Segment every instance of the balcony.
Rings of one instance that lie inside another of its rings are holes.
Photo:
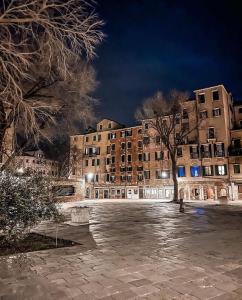
[[[198,159],[199,156],[198,153],[190,153],[190,158],[193,159]]]
[[[211,152],[207,151],[203,152],[201,152],[202,159],[203,158],[211,158],[212,157]]]
[[[215,153],[215,157],[224,157],[225,156],[225,152],[221,150],[222,151],[216,151]]]
[[[228,149],[229,156],[242,156],[242,148],[230,146]]]

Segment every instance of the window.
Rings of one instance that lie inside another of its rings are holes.
[[[242,113],[242,107],[239,108],[239,113]]]
[[[182,147],[178,147],[177,150],[177,155],[178,157],[182,157],[183,153],[182,152]]]
[[[110,181],[113,182],[115,182],[115,175],[111,175],[110,177]]]
[[[143,160],[143,156],[140,152],[138,155],[138,160],[141,161]]]
[[[138,134],[142,134],[142,129],[138,129]]]
[[[132,160],[132,156],[129,154],[127,157],[128,162],[131,162]]]
[[[156,144],[160,144],[160,136],[157,135],[155,138]]]
[[[124,150],[126,146],[126,144],[125,143],[121,143],[121,149]]]
[[[112,124],[110,122],[108,125],[109,130],[112,126]]]
[[[128,174],[130,175],[127,175],[127,181],[130,182],[132,181],[132,175]]]
[[[212,92],[213,98],[213,100],[219,100],[219,92],[218,91],[214,91]]]
[[[87,136],[86,135],[85,141],[88,142],[89,141],[89,137]]]
[[[98,182],[99,180],[99,175],[97,173],[95,177],[95,182]]]
[[[198,146],[190,146],[190,158],[193,159],[197,159],[198,157]]]
[[[85,161],[85,165],[87,168],[88,164],[88,160]]]
[[[111,140],[116,138],[116,133],[110,133],[110,138]]]
[[[107,146],[107,154],[110,154],[110,146]]]
[[[138,182],[139,181],[143,181],[143,174],[138,174],[137,177]]]
[[[203,176],[212,176],[213,174],[213,166],[203,166],[202,168]]]
[[[109,182],[110,180],[110,174],[106,174],[106,182]]]
[[[199,103],[205,103],[205,94],[203,93],[204,94],[199,94],[198,97]]]
[[[142,141],[138,141],[138,148],[142,148]]]
[[[120,178],[120,179],[123,183],[126,179],[126,176],[125,175],[121,175]]]
[[[100,164],[100,159],[97,159],[96,161],[96,165],[99,166]]]
[[[214,108],[213,111],[213,116],[216,117],[220,116],[221,114],[221,109],[219,108]]]
[[[216,165],[215,167],[215,171],[216,175],[221,176],[227,175],[227,165]]]
[[[95,159],[92,159],[92,166],[95,166]]]
[[[150,179],[150,171],[146,170],[144,172],[144,178],[146,179]]]
[[[143,138],[143,143],[144,145],[148,145],[150,141],[150,138],[146,136],[146,137]]]
[[[102,130],[103,126],[102,128],[102,125],[99,125],[99,129]]]
[[[110,163],[110,158],[106,158],[106,165],[109,165]]]
[[[156,170],[156,179],[166,179],[170,178],[170,171],[168,170]]]
[[[214,144],[214,155],[217,157],[224,157],[225,153],[224,148],[224,143],[216,143],[218,144]]]
[[[180,124],[180,117],[178,116],[176,116],[175,119],[176,124]]]
[[[240,174],[240,164],[234,164],[233,167],[234,170],[234,174]]]
[[[137,166],[137,171],[143,171],[143,166]]]
[[[241,148],[241,143],[240,139],[235,139],[232,141],[233,143],[234,148]]]
[[[115,157],[113,155],[111,159],[112,164],[116,163],[115,162]]]
[[[184,109],[183,112],[183,119],[188,119],[188,113],[186,109]]]
[[[112,144],[111,146],[111,150],[114,151],[115,149],[115,144]]]
[[[178,166],[178,177],[185,177],[185,166]]]
[[[242,193],[242,185],[240,183],[238,186],[238,192],[241,193]]]
[[[190,169],[192,178],[193,177],[199,177],[200,175],[200,167],[198,166],[191,166]]]
[[[126,137],[131,136],[132,136],[132,130],[129,130],[125,131],[125,133]]]
[[[241,129],[242,127],[242,120],[239,121],[240,127]]]
[[[125,172],[126,170],[126,168],[124,167],[120,167],[120,172]]]
[[[146,130],[149,128],[149,124],[147,123],[146,124],[145,122],[144,127]]]
[[[208,139],[214,139],[215,137],[215,128],[213,127],[209,127],[208,130]]]
[[[124,164],[125,160],[125,155],[122,155],[121,158],[121,160]]]
[[[121,131],[120,133],[120,137],[125,137],[125,131]]]
[[[156,151],[155,154],[155,160],[162,160],[163,158],[163,152],[159,151]]]
[[[96,141],[96,135],[93,136],[93,141]]]
[[[127,169],[128,172],[132,172],[132,166],[128,166]]]
[[[101,135],[99,133],[98,137],[98,141],[101,141]]]
[[[130,149],[131,149],[132,145],[132,143],[130,142],[127,143],[127,148]]]
[[[200,111],[200,119],[206,119],[208,116],[208,114],[206,110],[202,111]]]
[[[145,161],[149,161],[150,159],[150,153],[144,153],[143,156],[143,160]]]
[[[212,148],[211,144],[204,144],[206,145],[201,145],[201,154],[202,158],[208,158],[212,157]]]

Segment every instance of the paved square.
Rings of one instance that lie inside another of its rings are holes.
[[[192,299],[242,299],[242,206],[199,206],[199,204],[186,205],[186,214],[180,214],[176,205],[167,203],[147,202],[121,203],[120,201],[107,203],[97,201],[88,203],[92,206],[91,224],[87,226],[71,226],[65,223],[59,227],[59,237],[73,240],[82,244],[74,247],[48,250],[0,258],[0,299],[45,299],[78,299],[82,300],[89,299]],[[51,236],[55,236],[55,227],[51,224],[43,224],[36,230]]]

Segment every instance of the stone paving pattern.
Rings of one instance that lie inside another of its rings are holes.
[[[242,299],[242,207],[230,206],[205,206],[187,205],[185,214],[180,214],[175,204],[151,202],[147,203],[98,203],[92,203],[91,225],[87,226],[72,226],[64,224],[59,227],[59,237],[73,240],[82,244],[74,247],[55,249],[0,258],[0,300],[47,299],[78,299],[82,300],[91,299],[115,300],[132,299],[212,299],[217,300]],[[55,236],[55,227],[51,224],[44,224],[36,230],[50,236]]]

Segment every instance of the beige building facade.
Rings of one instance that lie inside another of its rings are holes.
[[[81,182],[84,197],[91,198],[129,198],[133,199],[144,198],[154,198],[171,199],[173,194],[173,185],[171,173],[171,163],[168,152],[161,142],[159,137],[153,129],[149,127],[149,122],[145,120],[139,125],[127,128],[117,122],[108,119],[104,119],[98,123],[96,128],[82,135],[70,136],[71,149],[75,148],[75,154],[71,151],[71,162],[72,173],[71,178]],[[195,90],[193,99],[187,100],[184,105],[183,113],[177,125],[194,128],[177,150],[177,172],[179,187],[184,189],[185,199],[190,200],[203,200],[224,199],[235,200],[242,199],[242,168],[240,171],[242,160],[242,105],[235,105],[231,95],[222,84],[221,85]]]

